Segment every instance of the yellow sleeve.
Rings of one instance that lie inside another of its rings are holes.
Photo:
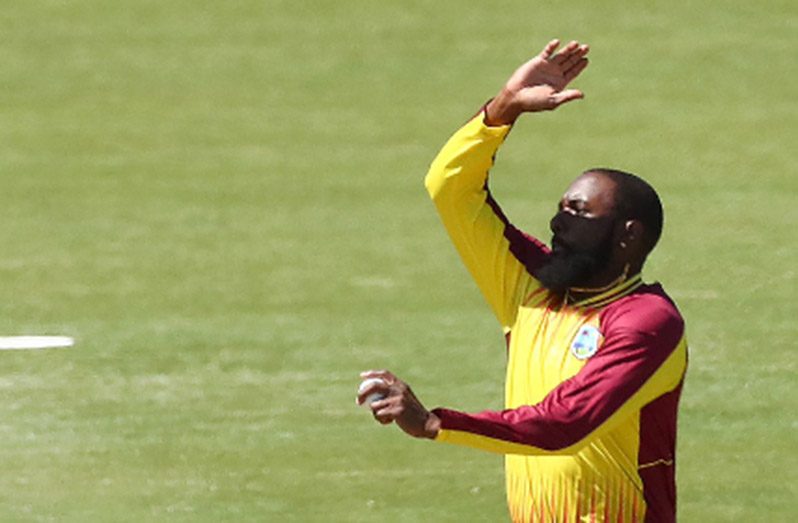
[[[483,122],[483,113],[480,113],[452,136],[434,160],[425,179],[425,184],[447,231],[461,258],[483,294],[505,332],[510,331],[519,305],[525,295],[533,290],[529,285],[539,285],[529,275],[524,264],[511,252],[511,241],[513,237],[528,244],[524,247],[528,252],[531,245],[534,251],[541,246],[529,239],[521,238],[520,233],[509,224],[491,198],[487,186],[488,171],[492,167],[494,155],[510,130],[510,126],[488,127]]]

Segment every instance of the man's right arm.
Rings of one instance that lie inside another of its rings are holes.
[[[509,223],[491,196],[487,186],[488,173],[497,150],[510,130],[509,126],[492,127],[484,124],[482,112],[452,136],[433,162],[425,180],[425,184],[452,241],[466,266],[491,307],[505,332],[509,331],[514,321],[518,303],[538,284],[527,275],[534,266],[542,263],[547,253],[545,246],[525,236]]]
[[[539,54],[516,70],[496,97],[489,102],[483,111],[452,136],[433,162],[426,178],[425,184],[460,255],[507,334],[512,326],[518,306],[539,284],[528,275],[544,261],[548,251],[540,242],[524,235],[509,223],[487,189],[487,177],[497,150],[520,114],[554,109],[563,104],[583,97],[581,91],[565,88],[586,67],[588,47],[572,41],[557,52],[559,40],[552,40]]]

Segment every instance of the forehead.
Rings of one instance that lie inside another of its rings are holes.
[[[616,185],[611,179],[601,174],[588,172],[575,179],[566,190],[563,196],[563,203],[574,202],[579,202],[586,207],[595,213],[601,214],[611,212],[614,206]]]

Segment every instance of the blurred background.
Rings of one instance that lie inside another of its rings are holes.
[[[390,368],[410,382],[424,403],[474,411],[503,406],[504,346],[500,330],[450,245],[421,183],[428,165],[445,140],[499,89],[509,74],[553,37],[589,42],[591,65],[577,82],[586,100],[519,122],[502,150],[492,175],[492,190],[513,222],[548,241],[547,223],[566,185],[586,167],[609,166],[636,172],[657,187],[666,207],[666,231],[643,276],[663,283],[686,316],[691,357],[680,417],[678,476],[681,521],[790,521],[798,507],[796,439],[796,242],[798,179],[795,164],[798,8],[792,1],[689,0],[633,4],[614,0],[552,4],[508,0],[486,3],[437,2],[167,1],[36,0],[4,3],[0,15],[0,236],[0,334],[64,334],[77,338],[71,350],[0,352],[0,521],[506,521],[502,457],[408,438],[393,427],[382,428],[353,403],[361,369]]]

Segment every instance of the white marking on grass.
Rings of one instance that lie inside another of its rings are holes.
[[[66,336],[52,336],[26,335],[24,336],[10,336],[0,337],[0,350],[33,350],[57,348],[66,348],[74,345],[74,339]]]

